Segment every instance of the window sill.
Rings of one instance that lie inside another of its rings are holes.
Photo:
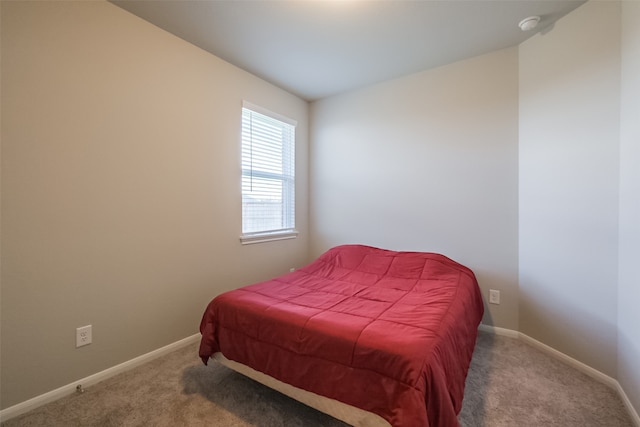
[[[281,240],[292,239],[296,238],[298,234],[298,230],[288,230],[282,231],[261,233],[257,233],[245,234],[240,236],[240,240],[243,245],[267,242]]]

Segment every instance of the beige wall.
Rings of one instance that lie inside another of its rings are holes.
[[[520,116],[519,125],[520,215],[519,237],[520,245],[520,331],[612,377],[617,377],[617,314],[619,135],[620,114],[620,4],[616,2],[589,2],[558,21],[552,31],[534,36],[519,46]]]
[[[308,260],[307,206],[308,104],[301,100],[105,2],[2,2],[2,211],[1,402],[3,409],[196,333],[206,302],[222,291],[288,271]],[[244,246],[238,241],[241,230],[239,135],[242,99],[297,119],[297,204],[299,239]],[[75,327],[93,324],[93,345],[75,349]]]
[[[618,378],[637,411],[640,412],[640,311],[637,306],[640,301],[640,270],[638,266],[640,258],[640,97],[640,13],[640,2],[624,1],[622,5],[622,50],[621,116],[620,185],[620,239],[619,254],[620,260],[618,306]]]
[[[486,299],[489,288],[501,290],[502,305],[488,305],[484,323],[518,330],[517,247],[517,119],[518,115],[517,48],[492,53],[312,103],[311,148],[311,254],[316,255],[332,246],[343,243],[360,243],[398,250],[418,250],[440,252],[470,267],[476,272]]]
[[[439,251],[475,269],[486,299],[489,287],[502,290],[502,305],[488,305],[484,323],[521,331],[618,379],[637,410],[640,406],[638,257],[640,239],[638,194],[640,67],[638,63],[640,4],[632,2],[591,2],[562,19],[551,32],[536,36],[519,48],[500,51],[314,103],[312,107],[312,208],[307,210],[308,104],[182,41],[106,2],[2,2],[2,121],[1,404],[3,409],[195,333],[205,304],[219,292],[286,271],[335,244],[357,242],[392,248]],[[239,111],[243,98],[298,120],[298,228],[302,233],[297,240],[247,246],[239,245],[240,213],[239,176]],[[75,327],[93,324],[94,344],[75,350]],[[309,240],[307,217],[313,224]]]

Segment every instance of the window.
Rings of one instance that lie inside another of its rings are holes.
[[[296,122],[248,103],[244,101],[242,111],[242,231],[241,242],[252,243],[296,237],[295,222],[295,132]]]

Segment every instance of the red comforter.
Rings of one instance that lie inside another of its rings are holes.
[[[442,255],[417,252],[396,252],[358,245],[346,245],[333,248],[308,265],[292,273],[219,295],[207,307],[200,326],[202,337],[199,353],[205,364],[213,353],[220,351],[227,357],[292,385],[380,415],[395,427],[422,426],[458,426],[457,415],[461,408],[465,381],[483,311],[483,305],[476,279],[472,271]]]

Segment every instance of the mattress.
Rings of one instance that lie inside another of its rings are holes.
[[[377,415],[395,427],[420,426],[456,426],[464,392],[464,384],[476,339],[478,326],[484,310],[476,278],[470,269],[440,254],[421,252],[400,252],[360,245],[344,245],[330,249],[313,262],[294,272],[219,295],[210,302],[202,318],[200,356],[205,364],[218,351],[225,357],[284,383]]]

